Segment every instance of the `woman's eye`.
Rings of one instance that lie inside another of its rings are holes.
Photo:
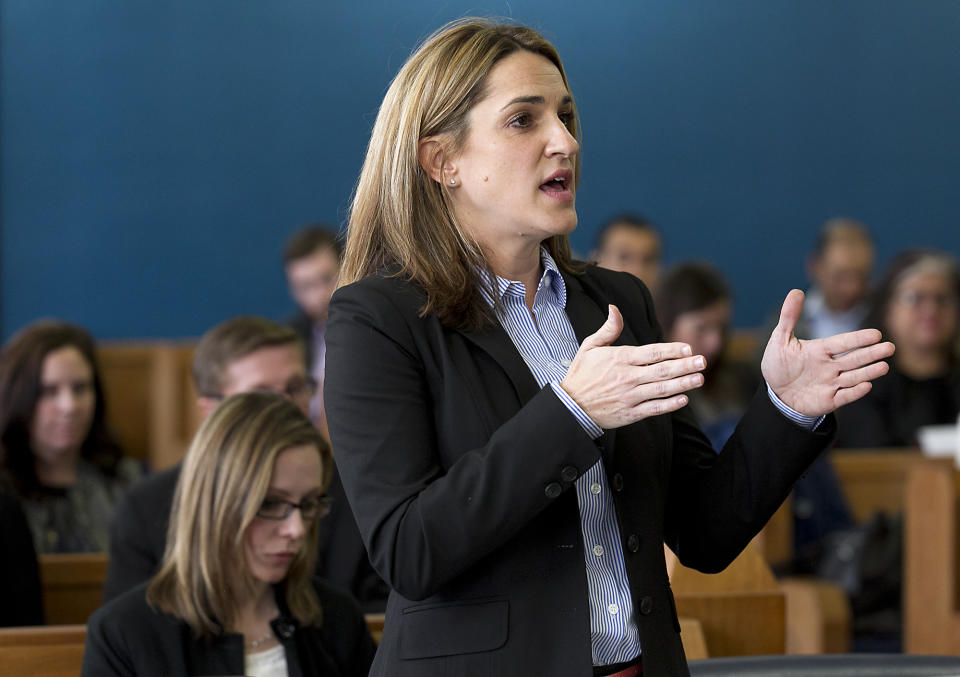
[[[511,126],[523,128],[524,127],[528,127],[532,122],[532,118],[529,114],[525,113],[521,113],[513,117],[510,123]]]
[[[565,126],[572,128],[574,120],[574,116],[572,111],[563,111],[558,114],[558,117]]]

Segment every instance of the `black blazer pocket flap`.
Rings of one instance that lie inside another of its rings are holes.
[[[484,600],[475,602],[416,606],[403,610],[399,635],[399,652],[402,659],[417,659],[457,655],[489,651],[501,648],[507,642],[509,605],[507,600]]]

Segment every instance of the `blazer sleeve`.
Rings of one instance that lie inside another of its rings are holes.
[[[131,658],[130,651],[116,625],[116,620],[111,620],[111,616],[105,613],[103,606],[90,617],[88,622],[86,642],[82,664],[81,677],[136,677],[136,670]]]
[[[104,603],[150,579],[157,571],[163,555],[170,510],[179,472],[179,465],[143,478],[120,498],[111,523],[108,568],[104,586]]]
[[[32,534],[18,499],[14,496],[5,494],[0,488],[0,545],[3,553],[0,557],[0,627],[42,625],[44,618],[39,570]]]
[[[665,541],[685,566],[708,572],[722,571],[739,554],[766,523],[791,491],[794,484],[831,442],[836,431],[835,417],[831,414],[812,432],[792,422],[773,405],[762,382],[732,436],[717,455],[687,407],[671,414],[672,453],[665,516]],[[649,292],[641,281],[626,275],[634,289],[620,301],[631,310],[623,314],[626,321],[640,326],[630,327],[639,337],[653,329],[654,341],[663,341]]]
[[[570,467],[581,473],[599,461],[599,450],[549,387],[541,390],[478,447],[443,450],[447,463],[442,459],[438,435],[442,407],[433,397],[470,398],[469,394],[438,381],[457,370],[454,357],[427,353],[440,348],[426,334],[444,329],[417,316],[417,304],[399,297],[397,281],[371,278],[339,290],[332,299],[327,334],[327,354],[324,398],[329,414],[331,438],[342,480],[374,567],[391,586],[409,600],[425,599],[503,544],[574,485]],[[425,361],[448,361],[427,377]]]

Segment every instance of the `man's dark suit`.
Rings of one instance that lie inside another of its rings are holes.
[[[170,512],[181,466],[174,467],[147,477],[132,488],[118,503],[111,531],[108,571],[104,587],[104,601],[108,601],[152,577],[157,571],[163,556]],[[379,612],[383,610],[388,592],[387,587],[371,567],[343,492],[338,474],[335,470],[327,493],[333,500],[331,513],[319,523],[317,575],[352,593],[365,612]]]
[[[287,321],[288,326],[296,332],[302,342],[308,373],[312,373],[313,369],[315,347],[313,334],[314,322],[308,315],[301,311]]]
[[[386,628],[371,675],[590,675],[592,662],[587,584],[579,511],[573,483],[602,457],[611,486],[642,645],[645,675],[681,675],[687,672],[662,551],[665,540],[684,564],[706,571],[720,571],[743,549],[789,492],[794,481],[827,445],[835,425],[831,416],[814,432],[802,430],[777,411],[761,390],[721,455],[715,454],[687,411],[660,416],[607,433],[594,443],[549,387],[540,389],[504,330],[496,325],[473,333],[444,328],[434,315],[419,316],[426,297],[417,286],[397,278],[372,277],[339,290],[333,298],[327,333],[326,399],[341,476],[373,564],[395,591],[388,602]],[[591,267],[581,275],[566,275],[568,316],[580,341],[604,324],[608,302],[618,305],[627,323],[617,343],[638,345],[661,341],[648,290],[634,277]]]

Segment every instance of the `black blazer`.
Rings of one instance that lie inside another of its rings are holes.
[[[741,551],[788,494],[792,484],[828,444],[835,426],[831,416],[814,433],[799,428],[776,410],[764,391],[759,391],[730,441],[718,456],[685,409],[608,432],[594,443],[549,387],[541,389],[500,325],[471,333],[443,327],[434,315],[419,316],[426,297],[418,286],[397,278],[372,277],[340,289],[333,297],[327,333],[326,403],[341,476],[373,564],[392,587],[384,633],[371,674],[392,677],[446,675],[590,675],[592,662],[584,549],[574,484],[577,477],[602,458],[610,481],[643,649],[645,675],[687,675],[675,608],[665,569],[663,543],[667,542],[685,565],[706,571],[720,571]],[[634,277],[589,266],[582,275],[566,275],[568,316],[580,342],[604,323],[608,302],[618,305],[627,323],[618,343],[636,345],[662,341],[648,290]]]
[[[314,352],[314,342],[313,333],[314,321],[305,313],[300,311],[287,321],[287,325],[293,329],[299,337],[302,343],[306,362],[309,374],[313,372]]]
[[[108,568],[104,588],[104,601],[108,601],[152,577],[158,571],[164,552],[170,513],[181,466],[179,465],[154,474],[142,480],[120,499],[112,522]],[[351,592],[367,613],[384,611],[389,590],[371,566],[343,491],[338,475],[335,471],[328,492],[333,500],[331,512],[318,526],[318,555],[315,574]]]
[[[196,639],[187,625],[174,617],[148,607],[145,596],[148,583],[144,583],[120,596],[95,612],[89,619],[82,673],[84,677],[156,677],[205,675],[242,675],[244,671],[243,636],[236,634],[224,634],[205,641]],[[285,649],[290,677],[363,677],[367,675],[374,651],[374,645],[359,607],[347,594],[319,580],[314,580],[323,613],[322,627],[301,627],[290,617],[281,590],[277,588],[277,600],[282,617],[271,624]]]
[[[4,487],[4,477],[0,476],[0,618],[0,627],[43,625],[44,617],[39,569],[33,538],[19,500],[13,492]]]

